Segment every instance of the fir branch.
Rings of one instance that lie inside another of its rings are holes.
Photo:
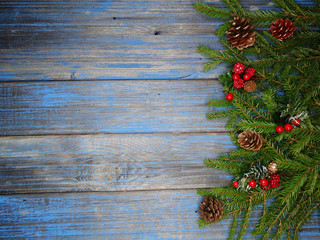
[[[232,223],[232,224],[229,231],[228,240],[232,240],[234,237],[237,226],[238,218],[240,212],[239,210],[233,213],[234,217]]]
[[[223,24],[217,29],[216,33],[218,37],[220,37],[224,34],[225,34],[226,31],[230,28],[231,24],[229,21]]]
[[[200,228],[203,228],[211,224],[211,222],[208,222],[203,219],[199,219],[198,222]]]
[[[202,14],[203,15],[215,18],[228,19],[232,16],[234,15],[229,11],[213,7],[214,6],[208,6],[208,5],[203,3],[199,1],[196,1],[195,4],[195,10]]]
[[[241,229],[240,233],[238,237],[239,240],[242,239],[243,239],[243,237],[246,232],[247,227],[249,220],[252,210],[251,200],[250,202],[249,200],[250,204],[246,210],[244,212],[244,217],[241,225]]]
[[[233,7],[232,0],[223,0],[231,11],[233,12],[233,16],[238,16],[237,11],[237,9],[234,5]]]
[[[287,208],[289,204],[289,202],[287,202],[280,211],[280,212],[276,214],[277,215],[273,217],[275,218],[271,224],[266,227],[268,228],[262,236],[262,239],[268,239],[271,229],[276,226],[277,223],[280,219],[284,211],[288,209]],[[276,204],[271,205],[273,206]]]
[[[205,189],[197,189],[197,194],[202,196],[205,197],[211,196],[211,192],[209,190]]]
[[[236,175],[243,172],[244,170],[248,168],[248,165],[245,165],[242,161],[231,159],[223,158],[223,160],[219,159],[212,159],[210,158],[205,160],[205,165],[210,168],[216,168],[222,171],[227,171],[234,175]]]
[[[211,99],[213,100],[209,100],[208,103],[208,107],[231,107],[232,105],[232,103],[231,102],[226,100],[227,99]]]
[[[251,120],[241,120],[237,126],[236,127],[237,130],[242,130],[240,131],[249,130],[255,131],[259,133],[266,133],[266,134],[270,133],[274,133],[275,130],[274,130],[277,125],[275,123],[266,121],[258,120],[255,121]]]
[[[211,48],[203,45],[199,45],[198,49],[197,47],[197,52],[204,55],[209,58],[212,59],[212,62],[207,64],[204,69],[205,71],[209,71],[212,70],[211,66],[215,66],[218,64],[222,62],[226,62],[230,64],[233,64],[237,62],[238,60],[233,57],[232,54],[231,54],[226,51],[218,51],[214,50]]]
[[[295,235],[294,235],[295,237],[298,236],[298,233],[301,229],[303,224],[310,218],[312,213],[315,211],[316,211],[320,204],[320,202],[318,202],[308,213],[304,215],[303,219],[298,223],[298,225],[295,230]]]
[[[236,114],[236,111],[232,109],[227,110],[218,112],[207,113],[206,115],[207,119],[216,119],[227,118],[233,115],[234,114]]]

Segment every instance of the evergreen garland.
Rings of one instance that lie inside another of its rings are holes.
[[[218,197],[223,206],[223,219],[229,216],[233,217],[228,239],[233,239],[236,235],[239,240],[244,237],[253,208],[263,205],[263,212],[252,234],[260,239],[278,239],[284,237],[288,239],[298,239],[301,228],[320,207],[320,178],[319,174],[320,154],[320,31],[320,1],[315,1],[313,6],[305,6],[297,4],[294,0],[273,0],[279,11],[246,11],[237,0],[224,0],[226,8],[222,9],[205,4],[199,1],[195,2],[195,9],[203,15],[227,20],[216,32],[225,47],[225,51],[218,51],[207,46],[199,45],[198,52],[211,59],[204,67],[204,71],[210,71],[221,63],[226,64],[231,67],[238,63],[242,63],[247,68],[251,67],[255,69],[255,82],[258,88],[253,92],[247,92],[242,89],[235,88],[233,84],[233,70],[229,71],[219,77],[219,81],[223,84],[223,90],[226,95],[231,94],[229,99],[216,99],[209,101],[208,106],[213,110],[207,114],[207,119],[224,118],[228,119],[226,126],[234,143],[238,146],[238,150],[221,156],[217,159],[205,159],[206,166],[229,172],[233,175],[235,180],[240,179],[250,180],[250,176],[267,177],[266,167],[272,162],[278,166],[280,179],[280,185],[269,189],[264,188],[258,184],[256,187],[237,187],[231,182],[227,187],[215,187],[210,190],[199,189],[198,194],[204,197]],[[249,19],[254,28],[256,35],[254,45],[240,50],[232,48],[226,37],[225,33],[230,28],[235,17]],[[263,145],[259,151],[251,151],[240,147],[237,135],[243,131],[251,131],[260,134],[263,138]],[[287,19],[294,23],[295,27],[291,29],[291,36],[286,39],[278,39],[276,34],[270,31],[271,24],[279,19]],[[211,224],[200,218],[200,227]]]

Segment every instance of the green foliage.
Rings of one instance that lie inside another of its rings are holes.
[[[279,11],[249,11],[243,8],[238,0],[224,0],[226,7],[222,9],[196,1],[194,9],[206,16],[224,19],[225,23],[221,24],[216,33],[221,39],[221,44],[226,48],[222,51],[218,51],[208,46],[200,45],[197,52],[203,54],[210,60],[204,67],[204,71],[211,71],[219,64],[225,64],[231,68],[236,62],[241,62],[247,67],[255,67],[257,89],[252,93],[233,87],[232,70],[220,75],[218,80],[223,84],[223,90],[225,94],[232,93],[234,97],[231,102],[224,99],[214,99],[209,101],[210,112],[206,114],[208,119],[227,118],[226,128],[230,131],[231,139],[238,148],[237,150],[220,156],[216,159],[206,159],[204,163],[207,167],[214,168],[231,173],[236,180],[265,177],[266,169],[259,166],[266,166],[271,162],[275,162],[278,166],[281,178],[279,187],[266,190],[259,186],[254,188],[248,188],[245,181],[243,187],[234,188],[231,183],[225,187],[216,187],[209,190],[199,189],[198,194],[205,196],[214,196],[219,198],[223,204],[224,210],[223,218],[233,217],[228,239],[243,239],[249,222],[252,210],[259,206],[263,206],[263,212],[252,234],[259,239],[281,239],[284,235],[288,239],[298,239],[301,228],[311,218],[313,213],[320,209],[320,179],[319,175],[320,151],[320,83],[319,79],[320,71],[320,32],[313,29],[319,29],[320,23],[320,1],[316,0],[314,6],[305,6],[297,4],[294,0],[273,0]],[[231,25],[230,21],[236,16],[250,18],[250,23],[254,25],[257,36],[254,46],[240,50],[231,47],[224,35]],[[293,20],[297,28],[292,37],[282,41],[274,37],[268,29],[271,23],[280,18]],[[250,151],[241,148],[237,141],[238,134],[246,130],[257,132],[263,136],[263,147],[258,151]],[[302,122],[291,131],[276,133],[275,128],[292,122],[297,118]],[[199,223],[202,228],[209,224],[200,219]]]

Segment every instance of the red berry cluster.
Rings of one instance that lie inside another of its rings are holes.
[[[273,188],[278,187],[280,185],[279,180],[280,182],[280,178],[279,174],[274,174],[270,175],[270,186]]]
[[[244,86],[244,81],[246,81],[253,77],[255,74],[255,69],[251,67],[250,67],[246,69],[245,68],[244,64],[243,64],[239,62],[233,66],[233,71],[234,73],[232,77],[233,81],[233,86],[238,89],[243,88]],[[240,75],[243,74],[242,76]]]
[[[279,126],[276,127],[276,132],[281,133],[285,130],[288,131],[292,131],[293,127],[292,124],[288,123],[283,126],[285,127]],[[295,125],[299,125],[301,121],[299,120],[301,119],[297,118],[291,122]]]

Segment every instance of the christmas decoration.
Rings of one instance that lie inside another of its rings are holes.
[[[246,81],[250,79],[251,78],[249,74],[244,74],[243,77],[244,80]]]
[[[242,74],[245,68],[244,64],[243,64],[239,62],[235,64],[234,64],[233,68],[233,72],[236,74]]]
[[[319,30],[320,26],[319,3],[307,6],[299,5],[295,1],[277,0],[273,1],[279,9],[275,11],[250,11],[242,7],[239,0],[225,0],[226,5],[221,10],[214,1],[209,5],[199,2],[195,3],[196,9],[204,15],[225,20],[216,31],[224,50],[216,50],[200,44],[198,52],[208,57],[209,61],[204,67],[205,71],[210,71],[221,63],[231,68],[217,78],[223,85],[224,94],[238,92],[236,101],[214,100],[215,104],[207,115],[208,119],[227,119],[226,127],[230,132],[230,137],[237,145],[237,149],[213,159],[208,157],[205,162],[206,166],[229,172],[235,179],[225,187],[214,187],[209,190],[200,188],[197,193],[203,196],[211,196],[219,198],[223,204],[223,218],[233,219],[228,239],[243,239],[251,222],[251,213],[263,209],[252,233],[252,238],[267,239],[299,239],[299,232],[305,223],[317,214],[320,208],[320,177],[319,173],[320,155],[320,97],[319,78],[320,70]],[[241,46],[241,40],[250,37],[249,33],[254,33],[257,37]],[[245,86],[250,80],[256,84],[256,90],[252,92]],[[204,221],[198,221],[203,228],[208,224]],[[232,74],[239,74],[238,78],[234,79]],[[251,187],[248,182],[253,186],[253,179],[257,186]],[[255,47],[245,48],[253,43]],[[264,31],[267,27],[271,31]]]
[[[226,33],[227,37],[227,41],[230,43],[232,48],[237,48],[240,50],[254,45],[255,40],[256,36],[256,33],[251,30],[255,27],[252,25],[250,25],[250,20],[243,17],[242,18],[238,17],[234,17],[234,19],[230,21],[231,25],[229,29]]]
[[[270,177],[270,186],[273,188],[275,188],[279,186],[280,185],[279,181],[280,183],[280,178],[279,174],[272,174]]]
[[[269,183],[267,179],[263,178],[265,179],[260,179],[260,181],[259,182],[262,187],[264,187],[268,186]]]
[[[285,123],[284,130],[288,131],[292,131],[293,127],[291,124],[287,123],[286,125]]]
[[[251,190],[251,188],[255,187],[260,183],[260,179],[266,179],[269,175],[268,170],[265,166],[255,164],[257,165],[253,165],[248,171],[249,172],[244,173],[242,177],[238,178],[237,179],[237,180],[233,182],[233,187],[237,188],[237,190],[246,192]]]
[[[279,19],[271,23],[270,30],[271,32],[274,37],[280,40],[284,40],[290,37],[296,29],[295,25],[294,27],[294,22],[292,22],[288,19],[282,20],[284,19]]]
[[[221,220],[223,212],[222,205],[217,198],[215,198],[210,196],[205,198],[204,198],[202,202],[200,202],[200,209],[198,210],[200,214],[200,217],[204,219],[205,221],[210,222],[217,222]]]
[[[252,67],[250,67],[246,69],[245,72],[245,73],[249,75],[250,78],[254,76],[255,74],[255,69]]]
[[[252,188],[257,186],[257,182],[254,180],[252,180],[248,183],[251,188],[252,186]]]
[[[235,73],[236,74],[233,74],[232,78],[235,82],[236,81],[240,80],[240,75]]]
[[[277,126],[276,128],[276,132],[281,133],[285,130],[284,129],[282,126]]]
[[[238,89],[241,88],[245,87],[244,86],[244,80],[242,79],[237,80],[239,81],[233,81],[233,86]]]
[[[250,67],[247,69],[245,69],[245,66],[241,63],[239,62],[235,64],[234,63],[233,70],[236,73],[232,75],[233,82],[233,86],[237,89],[243,88],[244,86],[244,90],[248,92],[254,92],[257,86],[256,84],[253,80],[247,81],[250,79],[254,76],[255,72],[255,69],[251,67]],[[244,73],[245,72],[242,77],[240,74]]]
[[[234,180],[233,185],[236,189],[238,186],[239,185],[237,181],[235,181]]]
[[[277,173],[278,169],[278,167],[276,163],[272,162],[268,165],[268,167],[267,168],[269,173],[272,174],[273,174]]]
[[[250,131],[244,131],[238,135],[238,142],[242,148],[247,149],[245,150],[257,151],[261,148],[262,144],[263,137],[258,133]]]
[[[247,81],[244,83],[244,90],[248,92],[252,92],[255,91],[255,90],[257,86],[255,82],[251,80]]]
[[[233,98],[234,97],[233,94],[230,93],[226,95],[226,99],[229,101],[231,101]]]
[[[292,123],[295,125],[299,125],[301,121],[299,118],[295,118],[297,119],[294,119]]]

